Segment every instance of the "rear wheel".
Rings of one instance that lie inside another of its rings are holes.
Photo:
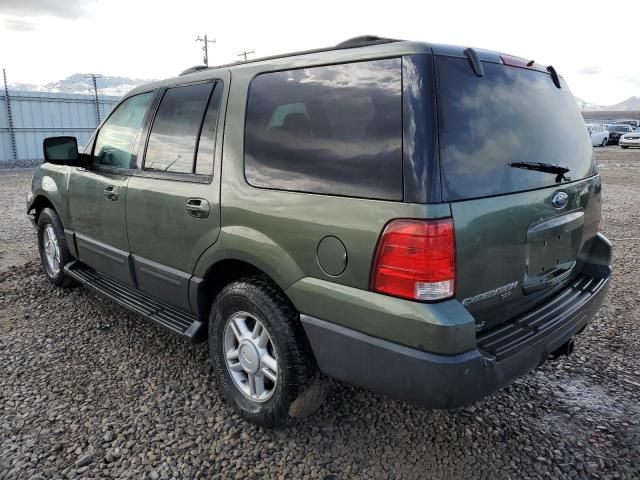
[[[62,287],[70,287],[76,284],[73,279],[65,275],[63,267],[73,259],[67,246],[61,221],[54,209],[46,208],[39,213],[37,227],[37,234],[40,258],[43,270],[47,277],[54,285]]]
[[[310,390],[318,376],[318,370],[307,339],[299,320],[299,315],[280,291],[266,278],[258,276],[234,282],[226,286],[217,297],[210,313],[208,339],[210,355],[214,371],[226,400],[246,420],[264,426],[273,427],[285,423],[297,410],[294,404]],[[319,405],[319,401],[310,408],[305,409],[305,414],[312,413]]]

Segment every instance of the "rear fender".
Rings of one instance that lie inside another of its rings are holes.
[[[224,260],[237,260],[245,262],[262,271],[270,277],[283,291],[304,276],[302,269],[288,253],[278,244],[274,240],[263,233],[246,226],[227,226],[222,229],[217,242],[206,250],[199,259],[193,273],[195,277],[204,278],[208,270],[217,263]]]

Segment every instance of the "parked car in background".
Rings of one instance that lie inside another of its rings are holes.
[[[630,132],[622,135],[619,140],[619,145],[624,149],[631,147],[640,147],[640,130],[634,132]]]
[[[630,119],[626,119],[622,120],[616,120],[615,123],[619,125],[622,124],[631,126],[634,131],[640,128],[640,120]]]
[[[608,141],[608,145],[617,145],[620,139],[620,137],[626,133],[632,132],[633,130],[631,126],[626,124],[610,124],[605,127],[609,134]]]
[[[587,124],[587,129],[589,133],[591,138],[591,142],[593,146],[601,146],[603,147],[607,145],[609,140],[609,133],[604,126],[595,124]]]

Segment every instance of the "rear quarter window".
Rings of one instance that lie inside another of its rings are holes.
[[[402,201],[402,83],[400,58],[379,60],[291,70],[261,74],[251,82],[248,98],[245,133],[245,175],[249,184],[257,187],[315,193]]]
[[[541,162],[561,165],[571,169],[567,176],[572,182],[597,173],[588,133],[571,92],[563,80],[561,90],[556,87],[548,74],[526,69],[484,62],[484,77],[476,77],[465,58],[436,57],[437,100],[444,200],[450,201],[512,193],[557,185],[554,174],[511,168],[509,162]]]

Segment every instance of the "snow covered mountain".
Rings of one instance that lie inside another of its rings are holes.
[[[636,96],[633,96],[623,101],[613,105],[605,106],[589,103],[577,97],[575,99],[579,107],[583,111],[588,111],[592,112],[599,111],[636,111],[640,110],[640,97]]]
[[[84,94],[93,94],[93,86],[91,77],[85,79],[85,74],[80,73],[76,73],[64,79],[42,85],[18,83],[9,85],[10,90],[25,91],[40,91]],[[119,96],[123,95],[135,87],[153,81],[148,79],[134,79],[126,77],[110,76],[105,75],[96,79],[99,95]]]

